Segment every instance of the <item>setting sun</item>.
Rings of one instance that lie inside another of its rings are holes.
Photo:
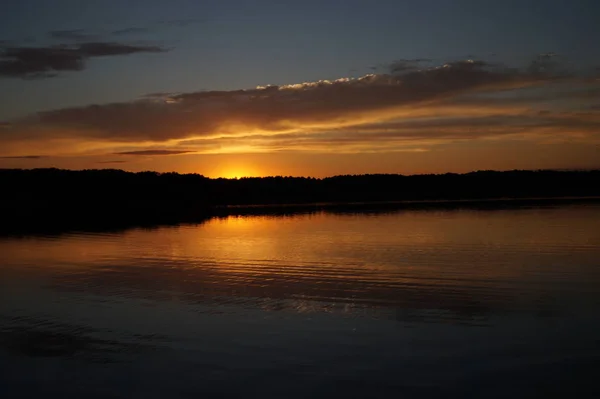
[[[261,399],[355,397],[511,397],[515,399],[546,396],[600,398],[600,385],[591,376],[599,374],[600,350],[595,327],[600,326],[600,112],[600,0],[495,0],[145,1],[4,0],[0,4],[0,384],[0,398],[75,397],[256,397]]]
[[[225,165],[224,167],[216,170],[213,177],[217,178],[220,177],[230,179],[237,179],[245,177],[259,177],[263,175],[255,168],[250,166],[242,165]]]

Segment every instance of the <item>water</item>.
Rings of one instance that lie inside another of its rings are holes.
[[[351,214],[318,213],[275,217],[228,217],[199,224],[105,233],[71,233],[53,236],[0,237],[0,397],[129,398],[255,397],[272,398],[369,397],[435,398],[464,397],[599,397],[600,362],[600,205],[492,210],[415,211]]]

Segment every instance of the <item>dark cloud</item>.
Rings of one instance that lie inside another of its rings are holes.
[[[36,159],[47,158],[46,156],[34,155],[26,155],[24,156],[4,156],[0,157],[0,158],[5,159],[30,159],[28,160]]]
[[[84,57],[75,50],[66,48],[56,47],[8,47],[0,50],[0,76],[9,77],[21,77],[25,78],[54,76],[58,71],[81,71],[84,67]]]
[[[168,51],[158,46],[146,46],[132,45],[115,42],[85,42],[74,46],[60,45],[45,47],[0,47],[0,77],[35,78],[56,76],[58,72],[71,71],[80,71],[84,69],[86,61],[94,57],[127,55],[137,53],[155,53]]]
[[[335,149],[340,151],[381,150],[404,148],[420,149],[424,146],[453,141],[503,138],[511,135],[523,137],[567,137],[584,138],[597,137],[600,130],[600,115],[590,102],[598,97],[598,87],[574,75],[556,74],[551,70],[529,66],[523,69],[511,68],[478,60],[454,61],[433,67],[335,80],[227,91],[204,91],[178,94],[154,93],[137,101],[68,108],[39,113],[24,120],[11,122],[0,134],[0,146],[13,146],[5,154],[18,154],[20,142],[38,145],[44,139],[51,138],[58,151],[65,151],[65,142],[73,143],[74,152],[96,148],[106,155],[107,142],[114,155],[175,155],[193,152],[262,151]],[[80,48],[93,56],[114,52],[110,46],[90,46]],[[31,152],[46,154],[45,147],[29,147]]]
[[[157,46],[147,46],[131,45],[114,42],[90,42],[81,44],[77,50],[84,57],[97,57],[106,56],[127,55],[137,53],[156,53],[165,52],[168,50]]]
[[[530,73],[544,73],[557,75],[561,74],[565,74],[569,73],[564,69],[564,58],[555,53],[543,53],[538,55],[531,63],[528,69]]]
[[[433,59],[421,58],[415,59],[403,59],[395,61],[388,66],[391,73],[402,73],[422,69],[426,67],[424,64],[429,64],[433,62]]]
[[[174,95],[158,100],[108,104],[58,110],[38,114],[40,121],[43,125],[77,129],[92,136],[121,141],[137,141],[142,140],[159,141],[217,134],[240,126],[249,130],[284,131],[304,125],[347,123],[363,114],[383,112],[392,108],[414,107],[460,95],[487,90],[498,90],[544,83],[548,77],[509,69],[489,68],[486,63],[477,61],[463,61],[446,64],[442,66],[400,74],[369,75],[356,79],[342,79],[334,81],[324,81],[282,86],[270,86],[246,90],[197,92]]]
[[[157,100],[165,101],[172,97],[175,94],[171,92],[156,92],[154,93],[149,93],[141,96],[142,99]]]
[[[177,155],[190,153],[194,151],[178,150],[141,150],[139,151],[128,151],[115,153],[115,155],[126,155],[143,156],[166,155]]]

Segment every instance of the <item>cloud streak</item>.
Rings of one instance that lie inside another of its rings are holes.
[[[141,26],[132,26],[109,30],[102,30],[90,32],[84,29],[54,30],[47,32],[48,38],[64,41],[87,41],[96,40],[103,37],[107,38],[111,36],[119,37],[128,36],[146,35],[170,29],[186,28],[204,22],[200,19],[177,19],[173,20],[161,20]]]
[[[117,56],[129,55],[139,53],[159,53],[164,52],[168,50],[158,46],[134,45],[116,42],[86,42],[75,45],[58,45],[43,47],[29,47],[23,46],[9,47],[0,47],[0,77],[11,78],[23,78],[27,79],[36,78],[52,77],[61,72],[70,72],[83,70],[90,59],[98,57]],[[83,35],[75,31],[59,31],[61,35],[72,36]]]
[[[4,156],[0,157],[0,158],[5,159],[29,159],[27,160],[37,159],[46,158],[46,156],[34,155],[24,155],[22,156]]]
[[[252,89],[225,91],[207,91],[175,94],[157,93],[132,102],[101,104],[42,112],[20,121],[7,121],[0,133],[0,145],[13,153],[28,143],[52,142],[45,147],[49,151],[98,153],[128,156],[176,155],[192,153],[218,153],[300,151],[347,152],[376,151],[422,151],[435,146],[471,140],[536,140],[540,142],[564,139],[597,142],[600,126],[600,86],[593,81],[567,73],[557,64],[555,56],[543,55],[524,68],[512,68],[479,60],[467,60],[426,67],[430,60],[402,60],[391,65],[388,73],[367,75],[362,77],[275,86],[262,86]],[[87,57],[134,53],[138,48],[88,43],[78,47]],[[588,107],[580,107],[583,100]]]
[[[194,151],[178,150],[140,150],[138,151],[126,151],[114,153],[114,155],[123,155],[144,156],[154,156],[177,155],[189,153]]]
[[[539,74],[528,74],[508,69],[488,69],[485,64],[465,61],[449,64],[436,68],[399,75],[391,74],[369,75],[356,79],[344,79],[277,86],[269,86],[246,90],[197,92],[168,96],[159,101],[153,100],[90,106],[39,113],[39,122],[47,126],[83,129],[91,136],[123,141],[157,141],[229,133],[241,130],[258,130],[276,132],[294,130],[299,128],[353,125],[362,120],[366,122],[384,117],[386,113],[391,118],[411,109],[466,93],[490,90],[503,90],[547,82],[552,77]]]

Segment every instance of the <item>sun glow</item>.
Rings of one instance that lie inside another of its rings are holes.
[[[214,173],[214,177],[220,177],[230,179],[237,179],[245,177],[258,177],[263,175],[255,168],[250,166],[242,165],[225,165]]]

